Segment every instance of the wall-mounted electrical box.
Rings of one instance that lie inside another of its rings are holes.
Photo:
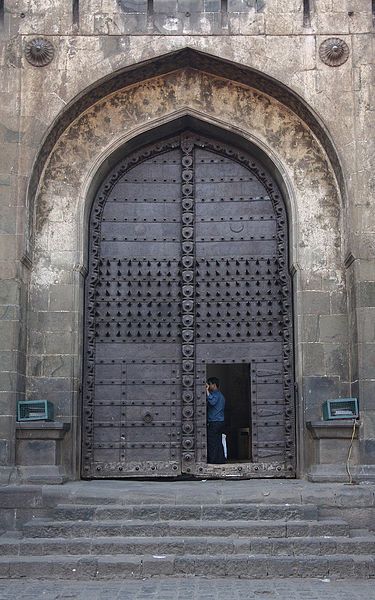
[[[53,421],[54,417],[54,408],[53,404],[49,401],[45,400],[35,400],[31,401],[19,401],[17,407],[17,421],[31,421],[38,420]]]
[[[322,406],[323,415],[323,419],[326,421],[338,419],[354,419],[358,418],[359,414],[358,406],[358,402],[357,398],[343,398],[330,400],[325,401]]]

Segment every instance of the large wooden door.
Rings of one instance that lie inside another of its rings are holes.
[[[291,293],[287,254],[287,221],[283,201],[275,183],[255,159],[234,148],[189,132],[145,148],[122,161],[103,183],[94,202],[90,218],[89,265],[86,285],[83,417],[83,477],[176,476],[182,473],[212,476],[295,476],[294,411],[292,381]],[[206,402],[204,388],[207,364],[247,363],[250,370],[251,462],[239,465],[229,464],[219,468],[206,464]]]

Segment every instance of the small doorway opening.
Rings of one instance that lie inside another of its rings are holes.
[[[252,462],[251,425],[251,412],[250,365],[245,363],[233,364],[218,364],[207,364],[206,369],[206,377],[217,377],[220,382],[220,388],[226,400],[225,411],[225,427],[227,451],[227,463]]]

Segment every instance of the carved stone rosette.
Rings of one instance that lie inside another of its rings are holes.
[[[25,56],[28,62],[34,66],[40,67],[45,66],[52,62],[55,52],[53,44],[48,40],[44,38],[35,38],[26,43],[25,48]]]
[[[345,63],[348,59],[349,55],[349,48],[345,41],[339,38],[329,38],[322,42],[319,48],[319,56],[323,63],[329,66],[335,67],[340,66]]]
[[[193,173],[193,155],[194,143],[193,138],[186,134],[181,137],[181,156],[182,178],[181,195],[182,201],[182,227],[181,236],[182,250],[181,254],[182,266],[182,472],[191,472],[195,457],[194,440],[194,408],[195,396],[194,392],[195,376],[195,342],[194,338],[195,314],[195,287],[194,283],[195,261],[194,226],[194,211],[195,207]]]

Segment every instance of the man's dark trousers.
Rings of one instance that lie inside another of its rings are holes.
[[[224,431],[224,423],[221,421],[213,421],[207,423],[207,462],[211,464],[221,464],[225,463],[225,459],[224,450],[222,442],[222,435]]]

